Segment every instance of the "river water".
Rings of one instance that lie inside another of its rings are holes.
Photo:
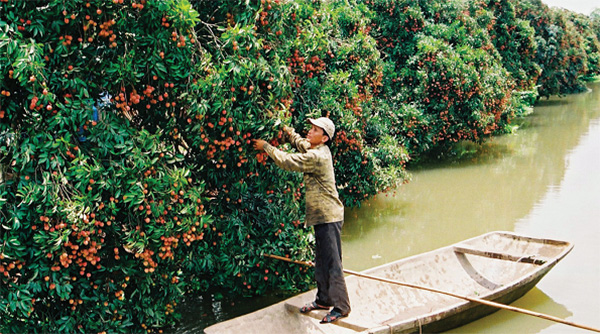
[[[514,134],[497,137],[481,145],[468,145],[464,148],[472,154],[412,170],[412,181],[392,193],[379,195],[358,209],[347,210],[342,238],[345,268],[361,270],[441,247],[494,230],[514,231],[536,237],[560,239],[574,243],[575,247],[536,287],[512,305],[600,329],[600,83],[590,84],[591,92],[539,101],[533,114],[519,121],[520,128]],[[281,300],[281,295],[241,300],[215,300],[214,296],[197,296],[184,303],[182,324],[175,332],[199,333],[208,325],[259,309]],[[453,330],[448,333],[583,333],[587,331],[546,320],[502,310],[470,324]]]

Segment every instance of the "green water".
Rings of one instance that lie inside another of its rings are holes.
[[[575,249],[562,261],[531,291],[512,305],[600,328],[600,84],[592,84],[588,93],[540,101],[533,114],[520,122],[520,129],[514,134],[495,138],[483,145],[467,147],[475,152],[467,158],[444,161],[411,171],[413,180],[393,193],[379,195],[359,209],[347,210],[342,238],[345,268],[361,270],[447,245],[494,230],[514,231],[528,235],[566,240],[575,243]],[[235,301],[225,300],[216,301],[212,296],[190,298],[183,306],[184,316],[182,324],[175,332],[197,333],[208,325],[259,309],[280,300],[281,295]],[[536,318],[505,311],[501,311],[449,333],[582,333],[586,331]]]

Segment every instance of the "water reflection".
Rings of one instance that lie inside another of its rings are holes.
[[[528,317],[514,312],[501,310],[493,314],[471,324],[448,331],[446,333],[458,334],[473,333],[538,333],[553,326],[552,322],[540,318]],[[528,309],[534,309],[539,313],[550,314],[559,318],[565,319],[573,315],[566,307],[552,301],[550,297],[537,288],[534,288],[524,296],[510,305],[517,307]],[[526,327],[517,327],[526,318]],[[572,333],[566,327],[562,327],[563,333]]]
[[[246,314],[271,305],[284,299],[291,297],[292,295],[276,294],[251,298],[238,298],[232,299],[218,292],[189,296],[182,304],[179,311],[182,313],[182,321],[181,325],[167,332],[175,334],[194,334],[201,333],[203,329],[213,324]]]
[[[541,99],[537,102],[536,107],[541,108],[545,107],[562,106],[568,105],[572,102],[570,100],[561,98],[554,98],[552,99]]]

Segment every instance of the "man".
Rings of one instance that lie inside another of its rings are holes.
[[[277,166],[285,170],[304,173],[304,180],[306,192],[306,210],[305,225],[314,227],[316,243],[315,254],[315,278],[317,282],[317,293],[316,300],[302,307],[299,312],[305,313],[318,309],[332,309],[323,319],[320,323],[330,323],[347,316],[351,310],[346,286],[343,274],[341,246],[341,231],[344,215],[344,208],[339,198],[335,183],[332,157],[329,147],[324,144],[332,140],[335,130],[335,126],[329,118],[322,117],[317,119],[308,119],[312,126],[305,139],[295,133],[292,128],[284,127],[288,141],[301,153],[286,153],[259,139],[254,140],[254,148],[260,151],[264,150],[273,160]]]

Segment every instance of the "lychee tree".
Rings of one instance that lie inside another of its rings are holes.
[[[256,295],[276,290],[299,291],[312,286],[310,271],[263,257],[267,253],[301,259],[312,259],[312,232],[302,226],[304,202],[302,175],[280,170],[250,145],[253,138],[264,138],[285,151],[290,149],[281,136],[282,124],[304,133],[309,117],[329,116],[336,125],[336,135],[330,144],[334,157],[338,189],[345,206],[352,207],[407,180],[405,163],[433,150],[448,151],[459,140],[479,141],[506,130],[519,103],[514,90],[531,88],[537,63],[552,69],[545,37],[551,16],[536,17],[521,4],[503,1],[458,2],[387,0],[344,1],[234,0],[180,0],[150,1],[120,0],[26,1],[0,0],[0,297],[0,332],[130,332],[159,330],[178,321],[177,304],[186,293],[219,288],[236,295]],[[577,82],[597,57],[596,40],[585,19],[561,15],[555,23],[565,32],[553,46],[566,56],[558,59],[572,70],[569,75],[541,74],[542,92],[550,94]],[[535,29],[538,50],[533,54],[532,34]],[[508,40],[517,42],[502,50],[497,49]],[[576,52],[583,45],[587,56]],[[549,83],[560,79],[556,90]]]
[[[197,14],[186,1],[89,1],[3,1],[0,5],[2,16],[0,23],[0,145],[2,170],[0,188],[0,296],[0,330],[4,332],[100,332],[104,330],[128,332],[165,326],[177,320],[174,309],[189,285],[190,277],[185,271],[191,249],[201,255],[210,246],[203,240],[212,238],[212,219],[206,213],[207,200],[204,181],[195,177],[193,167],[184,163],[183,142],[171,134],[170,118],[188,108],[194,65],[205,57],[193,34]]]

